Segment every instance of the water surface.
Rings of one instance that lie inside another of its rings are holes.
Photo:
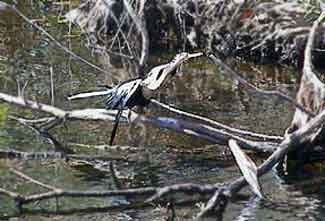
[[[215,145],[207,141],[150,125],[121,125],[115,141],[118,145],[137,147],[136,149],[113,151],[98,150],[92,147],[108,143],[112,125],[106,122],[70,121],[50,131],[61,143],[79,153],[108,155],[122,160],[112,161],[124,188],[167,185],[187,182],[202,183],[226,182],[239,176],[240,174],[225,146]],[[96,85],[113,84],[112,76],[97,71],[67,55],[48,39],[10,12],[1,12],[0,32],[1,36],[0,49],[0,91],[17,96],[17,85],[25,86],[24,97],[51,104],[64,109],[95,107],[104,107],[100,100],[90,100],[71,103],[64,98],[69,94],[79,91],[97,89]],[[203,58],[184,65],[182,72],[156,94],[156,99],[187,111],[205,116],[238,128],[274,135],[282,135],[285,129],[289,125],[294,109],[291,105],[276,97],[261,97],[255,95],[229,79]],[[324,209],[323,172],[318,170],[316,174],[301,177],[293,176],[286,179],[278,177],[275,172],[269,173],[260,180],[268,200],[262,201],[254,198],[246,187],[242,192],[243,196],[239,197],[229,204],[224,215],[224,220],[322,220]],[[80,162],[68,162],[61,160],[41,160],[37,161],[1,159],[0,164],[0,187],[27,194],[38,193],[44,189],[20,178],[10,172],[8,168],[15,168],[44,183],[65,189],[78,190],[107,190],[116,188],[109,166],[109,161],[94,161],[90,166]],[[4,196],[0,195],[0,218],[17,218],[13,220],[162,220],[166,213],[166,208],[159,206],[137,210],[133,209],[110,213],[97,211],[60,213],[60,209],[67,210],[75,208],[80,209],[92,206],[101,207],[128,203],[128,199],[121,197],[98,199],[77,199],[65,198],[58,201],[54,199],[39,203],[29,205],[30,213],[17,214],[12,201]],[[33,131],[11,119],[9,116],[39,117],[43,114],[0,102],[0,149],[12,149],[24,151],[52,151],[53,147]],[[83,57],[105,68],[105,58],[100,56],[92,56],[89,50],[84,47],[84,41],[77,28],[71,30],[68,23],[61,23],[59,15],[67,11],[67,7],[55,6],[49,11],[47,5],[31,1],[32,5],[28,4],[21,6],[21,10],[31,18],[35,19],[61,42]],[[248,79],[260,88],[280,90],[294,96],[296,79],[298,72],[292,68],[273,65],[258,65],[228,61]],[[176,213],[179,220],[190,220],[199,210],[200,202],[196,205],[177,207]],[[164,116],[180,118],[176,115],[152,106],[144,111],[147,116]],[[166,62],[175,52],[160,52],[152,59],[154,63]],[[120,68],[111,72],[121,80],[133,77],[127,71]],[[51,68],[55,95],[51,97]],[[42,208],[58,213],[43,213]],[[257,162],[261,163],[263,159],[256,157]]]

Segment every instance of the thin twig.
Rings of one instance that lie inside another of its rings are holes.
[[[210,212],[211,212],[216,209],[219,214],[218,215],[222,214],[228,202],[228,200],[224,193],[225,189],[223,188],[221,188],[217,190],[207,203],[205,207],[198,213],[197,218],[198,219],[202,218],[204,216]],[[218,206],[219,204],[219,208],[215,208]]]
[[[140,18],[134,11],[132,7],[129,3],[128,0],[123,0],[123,3],[128,13],[132,19],[136,26],[138,30],[141,34],[142,44],[141,56],[139,60],[139,63],[140,67],[143,67],[146,63],[148,59],[149,51],[149,39],[148,32],[146,28],[146,24],[144,18],[143,19],[143,14],[144,13],[140,12]]]
[[[110,74],[109,72],[90,62],[80,56],[76,54],[72,51],[66,47],[57,40],[43,28],[24,15],[19,9],[17,9],[15,5],[10,5],[2,2],[1,4],[6,4],[8,8],[9,8],[15,12],[24,20],[38,30],[48,37],[51,40],[60,48],[67,53],[78,60],[79,60],[91,67],[97,70],[105,73]]]
[[[20,196],[19,194],[8,190],[0,187],[0,194],[3,194],[13,198],[16,198]]]
[[[29,176],[13,168],[8,169],[13,173],[20,177],[21,177],[26,180],[43,187],[50,190],[54,191],[58,191],[59,189],[53,186],[48,185],[41,182],[32,178]]]
[[[51,65],[50,68],[50,93],[51,101],[51,105],[54,105],[55,100],[54,87],[53,74],[54,76],[53,69],[53,65]]]
[[[74,151],[64,146],[51,134],[50,135],[49,129],[50,129],[62,123],[62,122],[61,118],[53,118],[49,122],[49,120],[44,123],[41,127],[36,126],[35,123],[31,123],[30,121],[26,120],[23,118],[15,117],[11,116],[10,119],[13,119],[25,126],[29,128],[38,135],[45,139],[54,147],[55,151],[72,154],[74,153]]]

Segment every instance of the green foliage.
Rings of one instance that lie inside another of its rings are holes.
[[[9,107],[10,106],[4,103],[0,103],[0,126],[1,128],[4,124],[7,118]]]

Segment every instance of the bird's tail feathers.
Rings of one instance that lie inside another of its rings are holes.
[[[85,92],[79,93],[72,95],[68,96],[67,99],[70,100],[80,99],[93,97],[100,96],[105,96],[111,94],[113,91],[113,89],[108,89],[104,91],[99,91]]]

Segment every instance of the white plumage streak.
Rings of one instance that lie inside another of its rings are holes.
[[[73,95],[72,95],[66,98],[69,100],[79,99],[92,97],[99,96],[103,96],[107,95],[111,93],[111,92],[110,88],[109,90],[102,91],[86,92],[80,93]]]

